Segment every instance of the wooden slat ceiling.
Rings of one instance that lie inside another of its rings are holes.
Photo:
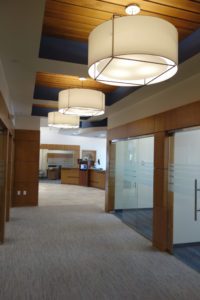
[[[90,78],[86,78],[86,80],[82,81],[80,80],[78,76],[72,76],[59,74],[55,74],[42,72],[37,72],[36,75],[36,85],[43,86],[51,88],[58,88],[62,89],[73,88],[86,88],[99,90],[105,93],[115,91],[116,87],[105,85],[94,80]]]
[[[112,18],[113,14],[122,15],[126,15],[124,10],[127,5],[134,2],[140,5],[141,10],[140,14],[159,17],[168,21],[175,25],[179,32],[179,38],[180,40],[184,38],[200,27],[200,2],[196,0],[153,0],[155,1],[147,0],[138,0],[134,1],[122,0],[64,0],[47,0],[46,5],[43,27],[43,34],[70,39],[73,39],[81,41],[87,41],[91,30],[103,22]]]

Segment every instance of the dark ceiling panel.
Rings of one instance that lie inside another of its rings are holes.
[[[87,42],[83,42],[72,40],[68,40],[66,39],[49,36],[42,35],[41,39],[39,55],[40,58],[53,59],[53,60],[64,61],[73,62],[71,63],[86,64],[87,66],[88,60],[88,46]]]

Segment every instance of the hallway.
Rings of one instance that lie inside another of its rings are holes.
[[[7,300],[85,300],[139,300],[164,299],[169,300],[200,299],[200,274],[185,265],[174,257],[166,253],[162,253],[152,248],[150,242],[138,234],[114,216],[103,212],[103,203],[104,191],[94,189],[43,183],[40,187],[41,206],[33,208],[14,208],[11,212],[11,221],[6,227],[6,234],[7,238],[4,245],[0,247],[0,299]],[[74,197],[65,191],[65,198],[59,187],[69,189],[74,192]],[[47,203],[49,196],[51,202]]]

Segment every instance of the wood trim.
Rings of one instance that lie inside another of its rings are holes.
[[[106,179],[106,183],[105,190],[106,188],[105,203],[105,211],[108,212],[114,210],[115,192],[115,166],[116,148],[116,144],[112,144],[109,142],[107,142],[107,162]]]
[[[153,134],[157,132],[168,131],[197,126],[200,126],[200,100],[171,110],[142,119],[134,121],[124,125],[113,128],[108,130],[108,140],[119,139],[144,135]]]
[[[168,203],[168,148],[169,150],[168,143],[168,135],[164,132],[159,132],[154,135],[154,187],[153,191],[154,195],[153,196],[154,201],[153,224],[153,245],[159,249],[159,250],[163,251],[167,250],[167,245],[168,235],[167,231]]]
[[[63,145],[57,144],[40,144],[40,149],[56,150],[60,150],[79,151],[80,154],[80,146],[78,145],[65,145],[61,144]]]

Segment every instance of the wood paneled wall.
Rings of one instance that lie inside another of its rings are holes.
[[[69,145],[53,144],[40,144],[40,149],[56,150],[62,150],[75,151],[79,151],[80,153],[80,146],[78,145]]]
[[[14,185],[13,200],[12,204],[14,207],[19,206],[38,206],[38,185],[39,163],[40,136],[40,131],[28,130],[15,130],[15,152],[14,175]]]
[[[165,131],[170,131],[179,129],[184,128],[192,127],[200,125],[200,101],[196,101],[196,102],[176,108],[156,115],[139,120],[131,122],[126,124],[109,130],[108,133],[108,138],[109,140],[126,138],[131,137],[153,134],[156,132]]]
[[[114,209],[115,193],[115,166],[116,148],[116,144],[113,144],[109,141],[107,141],[107,161],[106,182],[105,187],[106,191],[105,204],[105,211],[108,212],[113,210]]]
[[[108,150],[109,162],[107,170],[107,179],[108,179],[106,191],[106,211],[111,211],[113,208],[114,194],[113,171],[114,167],[112,162],[114,156],[111,141],[115,139],[122,139],[124,138],[142,136],[151,134],[155,136],[154,145],[154,203],[153,226],[153,245],[163,251],[170,250],[172,242],[173,222],[173,198],[171,194],[169,198],[168,187],[168,164],[171,160],[170,156],[169,139],[169,132],[174,130],[191,127],[200,126],[200,101],[198,101],[193,103],[146,118],[129,123],[109,130],[108,133],[108,142],[109,148]]]

